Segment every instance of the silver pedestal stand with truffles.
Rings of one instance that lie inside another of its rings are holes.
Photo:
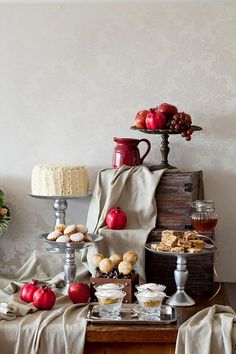
[[[177,290],[166,302],[169,306],[181,306],[185,307],[194,305],[195,301],[185,292],[185,285],[188,277],[187,262],[188,257],[196,257],[203,254],[208,254],[215,253],[217,249],[213,244],[205,244],[205,248],[201,252],[197,253],[180,253],[170,252],[158,251],[152,248],[151,245],[155,244],[159,245],[159,242],[154,242],[150,243],[147,243],[145,247],[147,250],[159,255],[166,256],[172,256],[177,257],[176,268],[174,272],[174,276]],[[205,236],[201,236],[202,238]]]

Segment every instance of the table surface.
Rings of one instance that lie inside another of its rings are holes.
[[[214,304],[229,305],[229,303],[224,286],[222,284],[220,291],[210,302],[208,297],[194,297],[196,304],[190,307],[177,307],[177,322],[173,324],[167,325],[119,325],[118,323],[113,325],[87,324],[86,342],[90,343],[94,342],[99,343],[113,343],[111,342],[120,343],[124,342],[129,343],[175,343],[176,341],[178,329],[182,323],[183,323],[192,316],[199,311]]]

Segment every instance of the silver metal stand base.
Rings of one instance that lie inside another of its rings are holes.
[[[183,290],[179,290],[169,298],[165,303],[171,306],[185,306],[183,307],[191,306],[195,304],[195,301]]]

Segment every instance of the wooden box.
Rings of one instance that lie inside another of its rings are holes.
[[[199,255],[195,257],[188,258],[187,264],[188,274],[188,279],[186,285],[186,291],[190,293],[195,294],[203,295],[212,292],[214,287],[214,255],[210,254],[203,255]],[[146,266],[145,264],[146,278],[147,282],[153,282],[163,284],[167,286],[167,293],[172,294],[176,289],[174,277],[174,271],[176,268],[176,257],[170,256],[164,256],[156,254],[146,250]],[[150,234],[147,242],[156,242],[160,241],[162,229],[154,229]],[[206,235],[211,238],[213,238],[213,232]]]
[[[182,172],[178,171],[176,172],[169,170],[162,175],[156,191],[157,215],[157,221],[156,228],[177,229],[187,229],[191,228],[191,221],[190,217],[191,211],[191,203],[195,200],[204,198],[202,171],[188,172]]]
[[[90,280],[91,297],[91,301],[97,301],[97,299],[94,294],[95,290],[94,285],[100,285],[110,283],[124,284],[124,287],[122,290],[126,292],[126,296],[124,297],[123,302],[127,303],[131,303],[135,301],[134,293],[136,290],[135,285],[139,284],[139,275],[136,273],[132,273],[130,278],[124,279],[118,278],[114,279],[106,278],[91,277]]]

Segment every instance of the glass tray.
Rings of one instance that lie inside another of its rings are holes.
[[[167,305],[161,305],[161,313],[160,317],[156,316],[141,315],[138,304],[122,304],[121,310],[119,318],[112,319],[106,318],[101,318],[99,315],[99,307],[98,303],[90,303],[87,314],[87,320],[92,323],[97,324],[114,324],[112,323],[121,324],[137,325],[140,324],[170,324],[176,321],[176,311],[174,307]]]

